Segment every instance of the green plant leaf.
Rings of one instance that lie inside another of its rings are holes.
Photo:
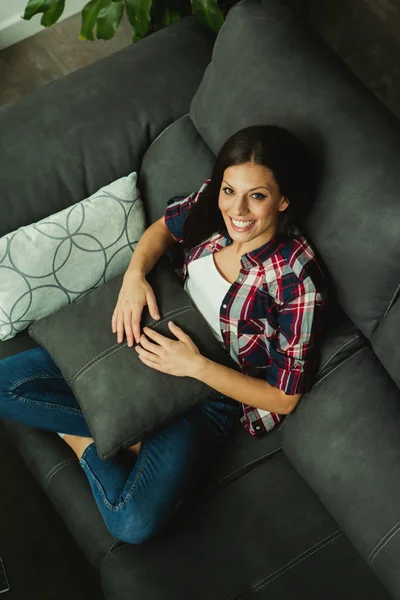
[[[26,20],[30,20],[33,16],[39,13],[44,12],[51,8],[52,4],[58,0],[29,0],[29,1],[22,16],[22,18]]]
[[[152,8],[152,13],[151,15],[154,31],[157,31],[181,19],[182,15],[182,12],[178,6],[176,0],[154,0]],[[192,8],[189,0],[179,0],[184,9],[187,13],[191,14]]]
[[[41,21],[41,25],[45,27],[49,27],[58,21],[62,14],[64,10],[65,6],[65,0],[56,0],[49,9],[44,12]]]
[[[85,40],[89,40],[93,41],[94,37],[93,30],[96,24],[99,12],[102,8],[110,4],[112,0],[91,0],[86,4],[82,10],[82,16],[81,29],[79,39]]]
[[[136,41],[146,36],[149,32],[151,24],[151,18],[150,14],[153,2],[153,0],[125,0],[128,18],[133,30],[133,40]]]
[[[98,14],[96,30],[96,35],[98,39],[110,40],[115,34],[116,30],[120,24],[124,11],[124,0],[113,0],[110,5],[101,9]]]
[[[222,25],[224,21],[222,14],[217,4],[217,0],[191,0],[191,2],[195,16],[202,22],[207,25],[217,34]]]

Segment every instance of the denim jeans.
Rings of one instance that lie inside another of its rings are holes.
[[[117,538],[128,543],[138,544],[147,540],[165,527],[168,522],[206,474],[207,468],[234,428],[239,419],[241,404],[233,399],[213,391],[207,400],[199,403],[174,420],[144,438],[138,455],[128,450],[121,450],[114,458],[102,460],[98,457],[95,444],[91,444],[85,449],[79,462],[89,481],[95,500],[110,533]],[[76,399],[57,366],[44,348],[37,347],[0,360],[0,416],[40,429],[91,437],[91,433]]]

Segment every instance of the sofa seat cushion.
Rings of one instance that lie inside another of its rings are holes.
[[[396,384],[400,389],[400,345],[399,341],[400,321],[400,298],[397,299],[384,316],[374,333],[371,341],[373,349],[381,361]],[[397,294],[399,294],[400,286],[397,290]]]
[[[283,449],[294,466],[316,493],[365,560],[395,598],[400,598],[400,573],[398,566],[400,547],[400,445],[399,441],[400,421],[400,392],[370,347],[364,346],[357,350],[327,375],[316,383],[308,395],[286,419],[280,431]]]
[[[117,540],[109,533],[104,524],[103,519],[95,503],[89,483],[74,453],[60,438],[56,433],[38,430],[19,423],[1,419],[1,423],[24,460],[27,466],[47,495],[72,535],[91,564],[98,569],[103,558],[115,544]]]
[[[281,451],[207,499],[200,499],[196,507],[190,506],[176,514],[164,531],[143,545],[118,545],[102,562],[102,586],[108,600],[164,600],[170,598],[176,600],[241,600],[252,597],[284,600],[297,597],[300,589],[308,600],[352,600],[357,597],[366,600],[389,600],[388,595],[359,556],[320,502],[291,465]]]

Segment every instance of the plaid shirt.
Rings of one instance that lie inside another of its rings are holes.
[[[326,300],[326,290],[324,278],[313,251],[308,243],[295,226],[287,235],[278,235],[262,246],[242,256],[240,272],[224,298],[220,310],[220,326],[225,349],[239,363],[242,373],[259,378],[264,378],[272,385],[291,395],[308,392],[312,385],[318,366],[316,353],[324,323]],[[169,200],[164,216],[165,224],[176,240],[182,244],[183,224],[187,213],[209,183],[208,178],[198,191],[187,197],[175,196]],[[214,234],[185,253],[183,264],[176,271],[184,283],[187,276],[189,262],[216,252],[231,244],[232,240],[226,229]],[[272,429],[284,417],[275,413],[243,404],[243,412],[240,421],[252,435],[259,436]]]

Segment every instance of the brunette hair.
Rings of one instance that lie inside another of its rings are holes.
[[[183,226],[183,245],[186,250],[192,248],[218,231],[225,231],[226,227],[222,214],[218,206],[218,198],[225,170],[231,166],[251,163],[264,166],[271,170],[279,188],[280,194],[288,198],[289,204],[286,210],[280,212],[276,234],[287,233],[291,224],[296,223],[307,213],[315,190],[316,180],[315,163],[310,151],[301,140],[284,128],[274,125],[258,125],[247,127],[238,131],[225,141],[216,158],[209,184],[189,211]]]

